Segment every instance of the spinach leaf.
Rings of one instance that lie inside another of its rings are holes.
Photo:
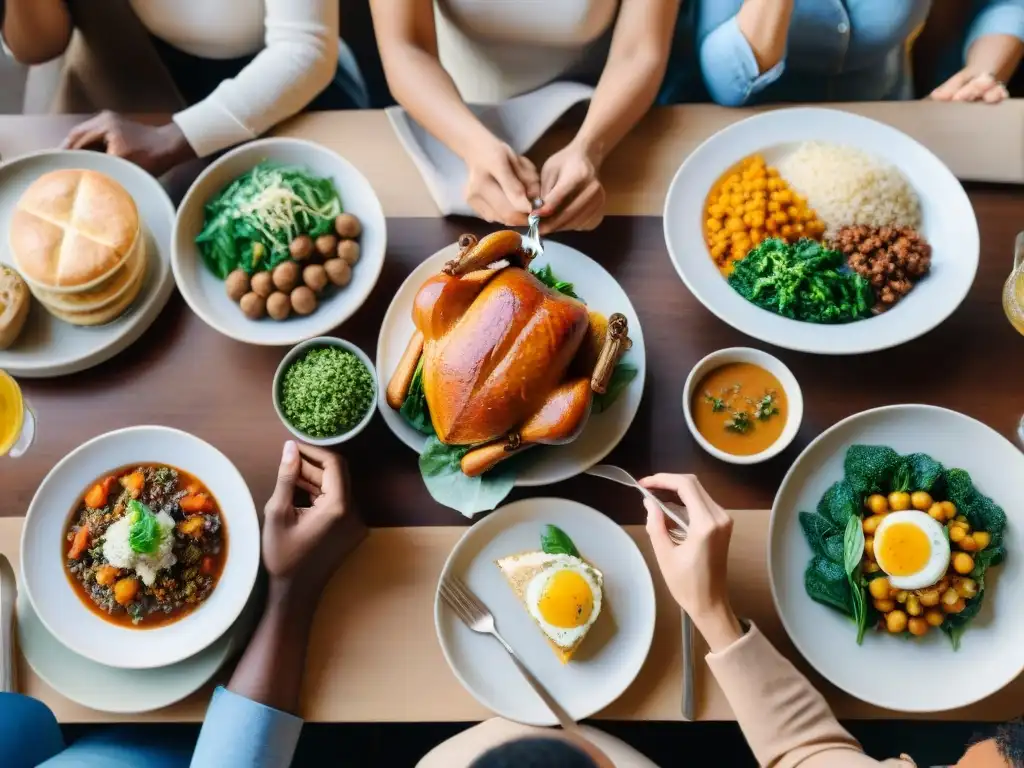
[[[947,469],[944,475],[949,499],[955,504],[959,512],[967,517],[973,529],[987,531],[991,536],[991,546],[997,548],[1001,546],[1003,534],[1006,524],[1006,514],[993,500],[979,492],[974,485],[969,474],[961,469]]]
[[[423,387],[422,374],[423,361],[422,356],[416,368],[405,399],[399,411],[407,423],[422,434],[433,435],[434,431],[427,404]]]
[[[817,512],[829,520],[840,530],[844,531],[851,517],[859,518],[861,503],[858,495],[846,480],[839,480],[828,489],[822,497],[817,506]]]
[[[905,457],[911,471],[911,480],[910,485],[912,490],[921,490],[930,492],[937,488],[944,471],[943,465],[927,454],[921,453],[916,453]]]
[[[894,473],[900,462],[900,455],[890,447],[884,446],[853,445],[847,451],[844,462],[845,478],[850,487],[861,497],[873,492],[880,492],[887,489]]]
[[[129,544],[132,551],[141,554],[152,554],[158,548],[162,536],[160,526],[156,517],[146,505],[132,498],[128,504],[131,522],[129,529]]]
[[[852,616],[852,598],[850,588],[841,565],[833,562],[822,556],[814,556],[805,572],[805,590],[810,597],[817,602],[836,609],[845,614]]]
[[[580,557],[579,553],[571,539],[566,533],[556,526],[548,524],[541,538],[542,551],[547,554],[562,554]]]
[[[822,515],[805,512],[800,512],[798,516],[799,522],[809,545],[815,554],[831,558],[826,547],[826,539],[838,533],[838,529],[832,525],[829,518]]]
[[[630,364],[619,362],[616,366],[611,376],[607,390],[604,394],[595,394],[592,401],[591,414],[600,414],[609,408],[627,388],[630,383],[638,376],[638,369]]]
[[[985,575],[988,568],[998,564],[1003,561],[1004,551],[1002,547],[997,547],[993,548],[991,546],[980,552],[975,553],[974,560],[975,566],[970,575],[978,584],[980,590],[985,589]]]
[[[554,274],[549,264],[537,269],[531,269],[530,271],[538,280],[551,289],[570,297],[583,301],[574,291],[574,284],[558,279]]]
[[[460,461],[470,448],[466,446],[450,446],[443,443],[435,436],[431,436],[427,440],[419,459],[419,465],[422,477],[429,493],[438,503],[456,510],[469,518],[482,511],[494,509],[510,492],[514,484],[516,473],[514,465],[501,465],[479,477],[469,477],[462,472]]]
[[[857,628],[857,643],[861,645],[867,625],[867,614],[864,587],[861,580],[861,561],[864,552],[865,540],[861,521],[859,517],[855,515],[849,519],[844,535],[844,566],[851,593],[852,615]]]
[[[981,610],[984,594],[984,589],[980,589],[976,597],[967,601],[965,609],[958,614],[948,614],[940,629],[949,636],[954,652],[960,649],[962,637],[971,622]]]

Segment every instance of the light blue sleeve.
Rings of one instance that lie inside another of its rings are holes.
[[[221,687],[217,687],[205,718],[191,763],[192,768],[288,768],[292,760],[304,721],[293,715],[265,706]]]
[[[976,11],[968,29],[964,45],[963,55],[965,60],[970,47],[981,37],[992,34],[999,34],[1010,35],[1024,41],[1024,0],[975,0],[974,4]]]
[[[701,39],[699,46],[700,64],[703,77],[709,93],[714,101],[725,106],[743,106],[754,95],[778,79],[785,69],[785,55],[780,62],[764,73],[759,73],[759,67],[751,47],[739,28],[735,15],[722,23]]]

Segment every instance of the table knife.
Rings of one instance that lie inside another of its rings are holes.
[[[686,612],[682,610],[681,614],[682,634],[682,664],[683,668],[681,713],[684,721],[691,721],[695,719],[695,707],[694,682],[695,666],[693,658],[693,627],[692,620]]]
[[[0,692],[16,692],[14,634],[14,619],[16,600],[16,582],[13,570],[7,558],[0,553]]]

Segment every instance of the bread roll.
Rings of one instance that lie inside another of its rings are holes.
[[[143,272],[130,284],[125,292],[112,303],[99,309],[82,312],[64,312],[51,307],[47,308],[51,315],[58,319],[73,325],[82,326],[93,326],[106,324],[120,317],[129,307],[139,294],[145,281],[145,273]]]
[[[6,349],[14,343],[20,334],[28,317],[31,300],[27,286],[16,271],[0,263],[0,349]]]
[[[147,254],[144,244],[144,239],[140,239],[140,243],[121,267],[117,268],[112,275],[94,287],[78,293],[69,293],[57,292],[36,287],[31,288],[33,295],[47,310],[51,309],[62,312],[82,312],[95,311],[114,303],[128,290],[140,273],[145,272],[147,261]]]

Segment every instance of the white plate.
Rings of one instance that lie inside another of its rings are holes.
[[[1024,455],[1007,440],[982,423],[953,411],[926,405],[898,405],[866,411],[839,422],[816,439],[800,455],[784,479],[773,505],[769,536],[768,557],[772,594],[780,617],[794,644],[821,675],[852,695],[877,706],[904,712],[936,712],[966,706],[1001,689],[1024,671],[1024,618],[1016,588],[1024,574],[1024,504],[1021,500],[1020,478],[1024,476]],[[965,632],[960,650],[954,652],[946,635],[934,630],[917,642],[869,630],[861,647],[856,644],[854,624],[838,612],[812,601],[804,589],[804,572],[812,554],[799,525],[797,511],[813,511],[825,490],[843,476],[843,462],[847,448],[854,444],[888,445],[900,453],[925,452],[946,466],[967,469],[978,489],[1002,506],[1009,518],[1005,534],[1006,560],[988,576],[985,602],[979,615]]]
[[[7,239],[10,217],[24,190],[42,174],[59,169],[89,169],[104,173],[118,181],[130,194],[138,207],[145,237],[148,260],[146,277],[138,297],[122,316],[108,324],[95,327],[76,327],[52,317],[33,299],[28,322],[16,343],[6,350],[0,350],[0,367],[15,376],[27,378],[60,376],[80,371],[104,362],[130,346],[155,320],[171,295],[174,285],[170,265],[174,207],[166,192],[157,180],[134,164],[116,157],[92,151],[43,151],[11,160],[0,166],[0,261],[13,265]]]
[[[248,143],[227,153],[215,161],[198,177],[182,200],[174,230],[172,264],[179,291],[196,314],[214,329],[236,340],[255,345],[290,346],[313,337],[326,335],[349,318],[364,302],[371,292],[382,270],[386,247],[386,225],[383,211],[374,190],[362,174],[344,158],[317,144],[292,138],[267,138]],[[353,268],[352,282],[342,290],[332,286],[324,293],[316,310],[305,318],[294,314],[281,323],[267,318],[257,321],[246,319],[237,303],[228,299],[223,281],[208,270],[194,241],[203,226],[205,204],[232,181],[266,160],[280,164],[303,166],[315,175],[332,179],[341,198],[343,210],[358,217],[362,225],[359,260]]]
[[[558,278],[572,283],[576,292],[590,307],[607,315],[618,311],[626,316],[633,345],[624,361],[638,368],[638,375],[608,410],[589,419],[584,431],[574,442],[560,446],[534,448],[522,455],[523,461],[515,485],[520,486],[537,486],[559,482],[579,474],[604,459],[622,439],[634,419],[642,398],[646,369],[646,358],[643,334],[637,315],[626,293],[612,276],[598,263],[573,248],[549,240],[544,242],[545,254],[534,262],[535,269],[549,263]],[[387,383],[398,364],[414,329],[411,313],[415,296],[428,277],[440,272],[444,264],[458,253],[458,244],[452,244],[422,262],[405,280],[392,301],[382,322],[376,356],[376,366],[379,379],[378,407],[390,429],[400,440],[417,453],[421,452],[426,438],[406,423],[400,414],[386,403]]]
[[[468,529],[449,556],[442,573],[459,577],[493,613],[497,628],[532,672],[575,720],[587,718],[615,701],[632,683],[647,657],[653,637],[656,609],[652,576],[636,544],[620,526],[596,510],[573,501],[554,498],[524,499],[500,508]],[[604,574],[603,603],[601,614],[571,662],[563,665],[494,562],[500,557],[540,548],[540,537],[547,523],[558,526],[569,535],[584,558]],[[457,679],[482,704],[507,719],[534,725],[554,725],[557,721],[515,667],[505,650],[492,638],[471,632],[437,595],[435,599],[435,621],[442,650]]]
[[[126,670],[102,665],[72,652],[51,635],[39,619],[25,593],[20,591],[17,603],[17,624],[19,647],[35,674],[57,692],[72,701],[95,710],[118,714],[137,714],[167,707],[187,697],[205,685],[232,655],[237,652],[248,637],[258,613],[252,601],[236,624],[218,640],[196,655],[171,666],[144,670]]]
[[[957,309],[971,288],[979,261],[979,235],[973,208],[960,183],[936,156],[901,131],[867,118],[835,110],[816,108],[791,108],[756,115],[724,129],[700,145],[679,168],[667,193],[664,212],[664,232],[671,260],[687,287],[710,311],[735,328],[755,338],[785,348],[819,354],[860,354],[901,345],[935,328]],[[932,270],[897,307],[881,315],[843,325],[823,325],[787,319],[748,303],[728,285],[710,256],[703,237],[702,214],[707,193],[726,170],[751,154],[760,153],[772,164],[803,141],[818,141],[852,146],[879,157],[899,168],[919,195],[922,211],[921,231],[933,248]]]
[[[260,561],[260,532],[255,506],[244,480],[230,460],[210,444],[188,433],[160,426],[138,426],[114,431],[88,441],[57,463],[42,481],[28,509],[21,540],[21,583],[41,622],[56,639],[76,653],[98,663],[123,669],[149,669],[171,665],[195,655],[221,637],[240,615],[252,592]],[[65,566],[66,527],[78,500],[94,480],[122,466],[160,462],[189,472],[205,483],[219,504],[227,532],[227,556],[220,579],[208,598],[196,610],[178,621],[152,629],[127,628],[102,619],[83,603],[69,581]]]

